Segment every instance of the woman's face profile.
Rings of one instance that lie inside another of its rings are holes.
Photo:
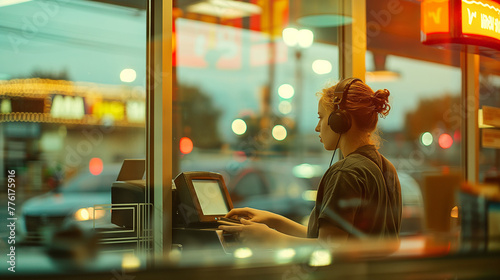
[[[318,103],[318,123],[315,129],[316,132],[319,132],[319,136],[320,140],[323,144],[324,148],[327,150],[334,150],[340,134],[334,133],[328,124],[328,117],[332,111],[326,109],[321,100]]]

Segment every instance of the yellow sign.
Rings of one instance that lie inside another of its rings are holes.
[[[125,107],[123,103],[116,101],[101,101],[94,103],[92,113],[96,118],[100,119],[105,116],[108,117],[112,117],[113,120],[117,120],[119,121],[124,119],[125,113]]]
[[[498,40],[500,41],[500,4],[493,1],[483,0],[479,1],[469,0],[462,0],[462,31],[464,35],[476,35],[483,36]]]

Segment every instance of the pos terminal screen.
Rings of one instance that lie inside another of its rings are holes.
[[[224,215],[228,213],[228,208],[225,201],[224,196],[217,180],[193,180],[192,182],[202,210],[204,215]]]

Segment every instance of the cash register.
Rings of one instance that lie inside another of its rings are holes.
[[[231,199],[221,174],[212,172],[194,171],[181,173],[173,180],[172,191],[172,242],[184,250],[216,249],[226,253],[232,252],[237,246],[238,242],[234,236],[217,229],[219,225],[217,221],[223,218],[233,207]],[[145,180],[136,180],[143,175],[121,178],[112,185],[112,200],[113,208],[111,222],[122,229],[136,229],[136,222],[139,209],[135,205],[145,204]],[[121,169],[134,170],[140,168],[124,168],[131,165],[142,168],[139,172],[144,172],[144,161],[125,161]]]

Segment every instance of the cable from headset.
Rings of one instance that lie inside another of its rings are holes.
[[[339,134],[339,137],[335,147],[334,152],[331,159],[329,167],[333,166],[332,165],[333,159],[335,155],[340,139],[342,134]]]

